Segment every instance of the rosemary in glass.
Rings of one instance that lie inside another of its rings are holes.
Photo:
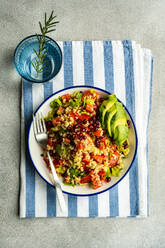
[[[46,41],[46,34],[47,34],[56,30],[54,28],[59,21],[55,21],[56,16],[54,16],[54,11],[52,11],[48,19],[47,20],[47,15],[45,12],[44,25],[40,24],[42,23],[40,21],[39,23],[41,33],[41,35],[36,34],[36,36],[38,40],[39,44],[39,48],[38,51],[35,49],[33,49],[36,55],[35,61],[33,62],[31,62],[33,66],[37,73],[37,75],[42,72],[46,72],[47,70],[45,69],[46,65],[46,61],[45,59],[48,55],[47,51],[48,49],[49,48],[44,45],[49,41]]]

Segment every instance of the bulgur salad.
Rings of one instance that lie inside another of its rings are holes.
[[[87,184],[94,189],[101,187],[103,183],[110,182],[112,176],[120,176],[120,172],[123,168],[123,160],[129,152],[128,135],[130,122],[127,120],[125,111],[123,105],[119,102],[114,94],[110,95],[104,99],[99,97],[99,94],[93,89],[82,92],[80,91],[76,91],[71,94],[65,94],[53,100],[50,104],[51,110],[45,118],[45,122],[47,129],[48,137],[47,144],[47,148],[53,161],[57,174],[62,177],[64,184],[74,186]],[[48,167],[50,169],[49,161],[45,151],[44,150],[42,156]]]

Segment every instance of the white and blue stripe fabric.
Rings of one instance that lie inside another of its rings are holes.
[[[144,217],[149,215],[148,196],[148,141],[147,137],[149,117],[151,106],[152,76],[153,68],[153,58],[150,49],[143,49],[134,41],[124,40],[126,41],[70,41],[58,42],[63,54],[63,61],[61,69],[57,76],[50,82],[43,84],[32,84],[22,79],[22,106],[21,129],[22,134],[21,155],[21,168],[20,211],[20,217],[118,217]],[[68,87],[73,85],[87,85],[99,87],[117,95],[118,98],[124,103],[131,114],[136,124],[138,139],[138,149],[135,161],[129,172],[121,182],[111,189],[101,194],[88,197],[77,197],[64,194],[67,205],[67,212],[65,216],[61,214],[56,195],[56,190],[41,179],[35,170],[30,160],[27,148],[27,137],[29,125],[32,117],[32,114],[42,101],[53,93],[61,89]]]

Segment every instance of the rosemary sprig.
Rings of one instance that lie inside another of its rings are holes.
[[[55,21],[53,20],[57,17],[55,16],[54,15],[54,11],[52,11],[48,19],[47,18],[47,14],[45,13],[44,21],[44,25],[41,24],[41,22],[39,22],[40,29],[41,33],[41,35],[36,34],[37,39],[39,43],[39,47],[38,51],[35,49],[33,49],[37,57],[35,59],[34,63],[32,62],[31,61],[32,65],[33,66],[37,73],[37,75],[42,72],[46,72],[48,70],[45,70],[46,65],[44,63],[46,62],[45,59],[48,56],[47,51],[47,47],[44,45],[47,43],[45,35],[56,30],[54,28],[59,21]]]

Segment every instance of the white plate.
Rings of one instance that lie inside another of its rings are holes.
[[[95,190],[91,188],[87,185],[83,186],[77,186],[73,187],[71,186],[67,186],[62,183],[62,178],[60,179],[61,181],[63,192],[67,193],[68,194],[80,196],[87,196],[101,193],[109,189],[114,186],[121,181],[128,172],[132,165],[136,155],[137,147],[137,138],[136,129],[132,119],[127,109],[125,107],[125,109],[127,113],[127,117],[131,122],[131,126],[129,134],[129,144],[130,152],[127,158],[123,159],[124,167],[124,168],[121,173],[120,177],[112,177],[110,182],[108,183],[104,183],[102,187]],[[42,152],[40,145],[36,142],[33,131],[33,128],[32,121],[29,129],[28,140],[28,146],[31,159],[34,166],[38,173],[46,182],[52,186],[53,186],[53,181],[52,176],[49,172],[46,165],[41,156]],[[108,93],[108,92],[101,89],[95,87],[83,86],[74,86],[62,90],[55,93],[45,100],[38,108],[36,112],[36,113],[41,111],[42,112],[44,116],[46,116],[50,110],[50,105],[49,107],[50,102],[54,100],[54,99],[67,93],[71,94],[72,93],[77,90],[78,91],[82,91],[82,92],[92,88],[97,90],[97,91],[100,95],[100,97],[105,97],[111,93]]]

